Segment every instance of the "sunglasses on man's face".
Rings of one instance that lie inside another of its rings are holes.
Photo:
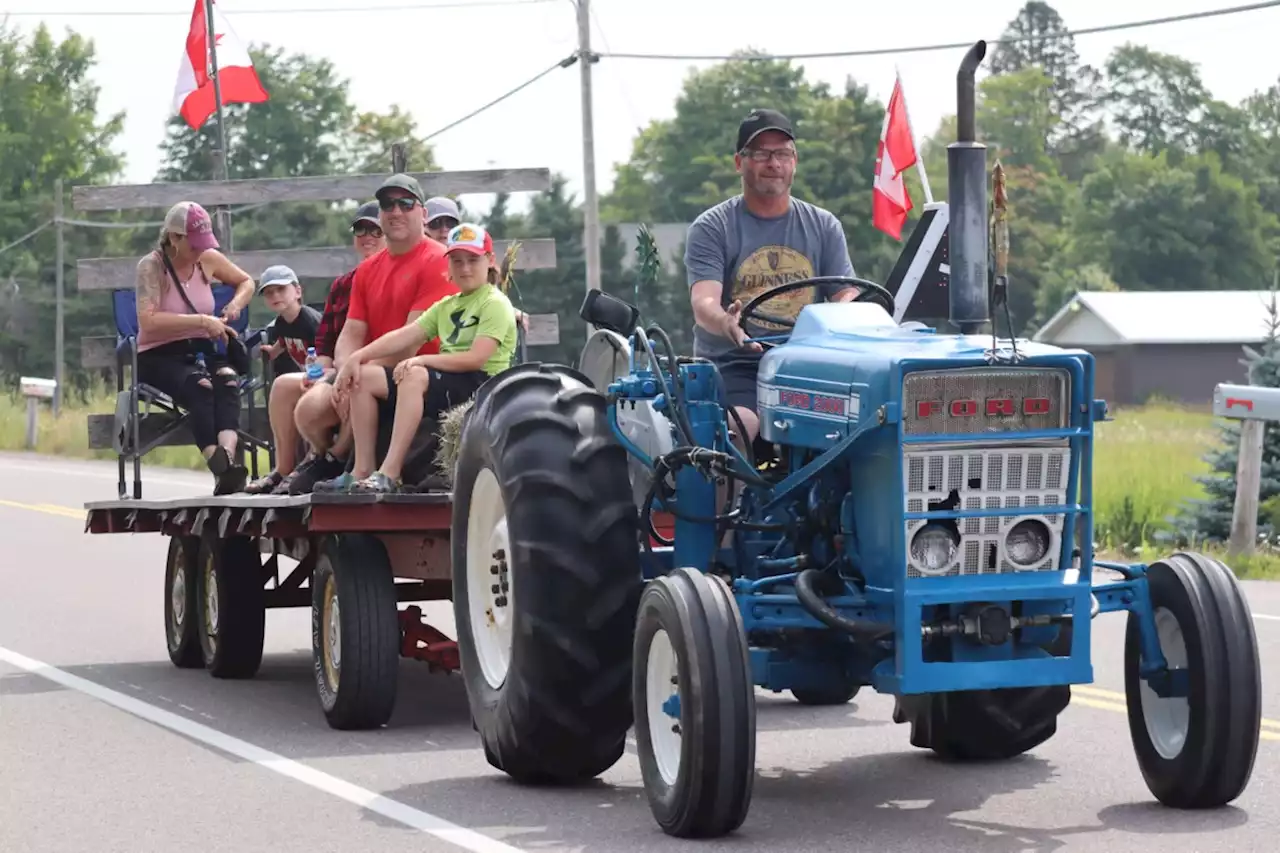
[[[380,227],[367,224],[360,224],[352,227],[353,234],[356,238],[371,236],[378,238],[382,237],[383,233]]]
[[[433,230],[449,230],[458,225],[458,221],[451,218],[443,217],[430,221],[427,225],[428,229]]]
[[[403,212],[407,212],[413,209],[417,205],[417,200],[411,197],[399,197],[397,198],[380,200],[379,205],[381,210],[385,212],[397,208]]]

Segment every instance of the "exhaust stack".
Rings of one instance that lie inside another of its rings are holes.
[[[986,42],[979,40],[964,55],[957,74],[957,140],[947,148],[948,173],[949,243],[950,274],[948,288],[950,322],[959,327],[961,334],[976,334],[989,319],[988,278],[988,209],[986,179],[986,146],[976,141],[976,98],[975,73],[986,53]]]

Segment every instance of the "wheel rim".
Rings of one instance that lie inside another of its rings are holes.
[[[340,606],[333,578],[330,576],[325,579],[324,602],[322,616],[322,652],[325,675],[330,686],[335,692],[340,684],[341,645]]]
[[[1160,697],[1144,679],[1140,688],[1142,712],[1148,735],[1157,753],[1167,761],[1177,757],[1184,748],[1189,730],[1190,706],[1188,697]],[[1187,654],[1182,631],[1175,615],[1166,608],[1157,608],[1154,617],[1160,648],[1170,668],[1185,668],[1187,664]]]
[[[183,551],[179,549],[174,561],[170,592],[171,642],[176,648],[182,637],[186,613],[185,609],[187,594],[187,568]]]
[[[211,651],[216,650],[219,621],[218,606],[218,583],[217,574],[214,569],[212,555],[204,566],[205,595],[203,604],[204,604],[206,634],[208,646]]]
[[[498,689],[503,685],[510,663],[513,632],[513,588],[509,567],[511,557],[505,508],[498,481],[489,468],[479,471],[472,493],[468,520],[467,581],[471,634],[483,676],[491,688]]]
[[[672,644],[666,631],[659,627],[650,642],[646,663],[646,703],[648,727],[652,752],[659,774],[668,786],[675,786],[679,773],[682,754],[682,737],[680,725],[680,699],[678,687],[678,663]]]

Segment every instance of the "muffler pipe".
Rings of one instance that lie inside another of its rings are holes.
[[[986,42],[979,40],[967,51],[957,73],[957,139],[947,149],[948,170],[949,246],[950,273],[948,286],[949,320],[963,334],[976,334],[989,319],[988,252],[988,215],[986,161],[986,146],[976,141],[976,71],[986,53]]]

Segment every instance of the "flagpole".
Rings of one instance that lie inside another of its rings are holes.
[[[905,97],[905,88],[902,84],[900,71],[895,64],[895,75],[897,84],[902,94],[902,106],[908,129],[916,156],[916,165],[925,197],[926,204],[933,204],[933,198],[923,161],[923,153],[920,147],[910,119],[910,112]]]
[[[213,177],[215,181],[228,181],[226,138],[223,109],[217,60],[216,39],[213,11],[213,0],[204,0],[206,23],[207,53],[210,72],[214,87],[217,129],[217,146],[213,153]],[[219,205],[215,212],[218,222],[219,237],[226,252],[232,252],[232,242],[230,212],[226,205]]]

